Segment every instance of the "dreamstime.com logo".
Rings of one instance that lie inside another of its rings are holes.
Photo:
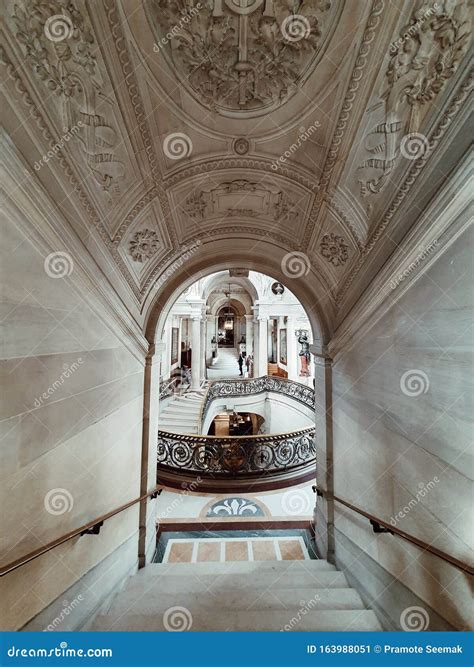
[[[189,23],[193,17],[197,15],[202,8],[201,2],[199,2],[194,6],[182,11],[180,19],[176,23],[159,42],[155,43],[152,50],[156,53],[164,46],[170,42],[175,36],[179,34],[183,27]]]
[[[55,617],[51,623],[42,631],[45,632],[51,632],[55,630],[69,615],[85,598],[80,594],[69,603],[67,600],[63,601],[63,608],[57,617]]]
[[[74,263],[72,257],[67,253],[62,251],[58,251],[49,254],[44,261],[44,270],[49,277],[55,279],[64,278],[70,276],[74,267]]]
[[[66,133],[62,135],[59,142],[56,143],[47,153],[43,155],[39,161],[35,161],[34,166],[35,171],[39,171],[43,165],[48,163],[50,159],[54,158],[57,154],[64,146],[67,143],[74,137],[78,134],[81,128],[84,127],[84,123],[79,120],[77,124],[68,129]]]
[[[191,155],[193,148],[192,140],[186,133],[172,133],[166,136],[163,142],[163,150],[165,154],[169,159],[174,160],[182,159]]]
[[[44,25],[44,33],[48,40],[56,43],[64,40],[70,37],[74,31],[74,27],[71,18],[64,14],[56,14],[47,19]]]
[[[426,484],[423,482],[419,482],[419,489],[414,497],[393,517],[391,517],[390,521],[391,525],[395,527],[399,521],[406,517],[412,509],[418,505],[421,501],[439,482],[439,478],[436,476]]]
[[[175,606],[166,610],[163,616],[163,624],[165,629],[169,632],[181,632],[190,630],[192,626],[193,620],[191,612],[187,608],[179,606]]]
[[[429,377],[423,370],[417,369],[411,369],[405,372],[404,372],[400,379],[400,387],[403,394],[409,397],[417,397],[428,392],[430,385]]]
[[[314,597],[307,601],[300,601],[300,608],[295,616],[293,616],[290,620],[284,627],[280,629],[280,632],[291,631],[302,619],[310,610],[316,607],[321,598],[319,594],[316,594]]]
[[[186,249],[184,251],[179,258],[172,263],[160,276],[155,283],[156,287],[161,287],[163,283],[181,267],[185,261],[187,261],[201,245],[201,241],[197,240],[193,245]]]
[[[395,55],[400,47],[409,39],[417,34],[420,27],[423,23],[425,21],[433,15],[440,9],[440,5],[434,3],[432,7],[426,9],[420,14],[415,22],[407,28],[403,35],[390,45],[390,54],[391,56]]]
[[[311,27],[309,21],[305,16],[298,14],[291,14],[281,23],[281,33],[285,40],[291,42],[297,42],[308,38],[311,32]]]
[[[48,513],[54,516],[58,516],[71,511],[74,505],[73,495],[67,489],[61,488],[54,488],[47,493],[44,499],[44,507]]]
[[[76,648],[69,648],[67,642],[63,641],[57,647],[51,648],[16,648],[12,646],[7,649],[7,653],[8,657],[30,657],[34,658],[41,657],[68,658],[72,657],[101,658],[111,658],[113,654],[112,648],[92,648],[88,649]]]
[[[286,163],[287,159],[291,158],[293,154],[297,152],[306,141],[309,140],[316,130],[321,127],[320,121],[316,121],[307,128],[300,127],[300,133],[298,136],[297,141],[292,144],[279,158],[272,162],[271,167],[275,172],[280,165]]]
[[[403,631],[412,632],[418,632],[427,630],[429,626],[429,617],[428,613],[423,607],[413,606],[403,610],[400,617],[400,626]]]
[[[303,490],[288,490],[283,496],[281,500],[281,506],[284,513],[288,515],[306,515],[311,514],[313,506],[309,496]]]
[[[391,280],[390,284],[390,288],[393,290],[397,288],[410,274],[417,270],[421,263],[429,256],[432,251],[438,247],[438,241],[437,239],[432,242],[419,254],[415,258],[402,273],[398,274],[395,278]]]
[[[295,251],[286,254],[281,261],[281,267],[284,275],[290,278],[301,278],[309,274],[311,264],[309,258],[305,253],[299,251]]]
[[[71,364],[63,364],[63,371],[60,375],[50,386],[46,391],[42,393],[40,397],[35,398],[34,405],[35,408],[38,408],[42,406],[44,401],[50,398],[55,392],[58,389],[64,384],[65,380],[69,378],[83,363],[82,357],[80,357]]]

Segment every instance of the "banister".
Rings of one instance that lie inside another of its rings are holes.
[[[155,496],[161,491],[161,487],[158,487],[153,490],[103,515],[67,533],[61,537],[56,539],[5,565],[0,567],[0,577],[5,575],[17,569],[27,563],[33,560],[83,533],[96,525],[109,519],[136,504],[150,497]]]
[[[383,520],[337,496],[328,494],[324,491],[318,488],[317,490],[318,494],[328,499],[332,499],[364,517],[381,525],[390,530],[389,531],[398,536],[426,551],[449,563],[455,567],[471,575],[474,575],[474,568],[468,564],[414,536]]]

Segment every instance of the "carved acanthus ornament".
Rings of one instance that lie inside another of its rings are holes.
[[[323,33],[327,34],[330,21],[335,15],[330,0],[301,0],[297,4],[282,0],[174,0],[150,0],[147,5],[151,25],[155,32],[160,52],[164,51],[183,82],[206,108],[225,112],[250,112],[275,108],[285,102],[295,91],[300,80],[313,64],[321,49]]]
[[[133,260],[142,263],[153,256],[159,250],[159,241],[157,233],[155,231],[148,229],[144,229],[135,233],[131,239],[129,245],[129,253]]]
[[[107,117],[107,108],[113,103],[103,92],[103,86],[96,62],[97,44],[90,27],[73,2],[65,2],[61,0],[30,0],[26,10],[15,4],[13,18],[17,28],[16,37],[24,51],[26,60],[34,72],[44,83],[48,91],[55,93],[60,100],[60,110],[63,136],[70,136],[80,156],[108,201],[120,195],[119,183],[124,175],[124,164],[115,156],[114,149],[119,139],[111,121]]]
[[[440,0],[435,3],[425,2],[413,14],[409,23],[400,33],[400,37],[391,46],[389,63],[385,76],[387,86],[382,95],[384,110],[382,119],[366,137],[366,148],[370,156],[360,166],[360,189],[363,196],[377,194],[384,188],[401,155],[410,159],[420,158],[429,148],[428,139],[419,133],[421,107],[435,98],[449,78],[454,74],[468,47],[471,28],[471,19],[468,0]]]
[[[256,217],[260,216],[267,217],[276,222],[290,222],[296,218],[297,212],[295,203],[283,192],[260,183],[253,182],[243,179],[238,179],[229,182],[225,182],[209,191],[194,191],[186,199],[184,203],[184,209],[188,216],[195,220],[201,220],[216,215],[228,217]]]
[[[321,255],[329,262],[335,266],[339,266],[345,263],[348,258],[348,246],[343,237],[331,233],[329,234],[325,234],[322,239],[320,245]]]

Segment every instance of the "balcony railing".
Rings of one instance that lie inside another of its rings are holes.
[[[232,379],[217,380],[211,383],[204,398],[201,415],[201,425],[203,424],[212,401],[219,398],[233,396],[237,397],[261,394],[267,392],[278,393],[287,396],[309,408],[313,409],[315,404],[315,393],[313,389],[298,382],[274,376],[265,376],[261,377],[238,380]]]
[[[196,476],[218,479],[241,478],[261,478],[267,475],[284,474],[290,472],[298,473],[309,467],[315,475],[315,446],[314,442],[315,428],[311,427],[287,433],[274,435],[236,436],[225,437],[181,434],[159,431],[157,459],[159,480],[161,471],[173,471],[177,473],[190,473]]]

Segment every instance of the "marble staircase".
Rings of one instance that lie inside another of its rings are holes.
[[[219,348],[216,362],[207,369],[207,375],[209,380],[238,377],[239,375],[238,359],[239,355],[236,348]]]
[[[302,560],[298,561],[280,561],[169,563],[150,564],[128,580],[123,590],[114,597],[108,608],[95,618],[90,629],[97,631],[162,631],[167,630],[222,631],[378,631],[382,629],[374,612],[366,608],[359,594],[350,587],[344,574],[324,560]]]
[[[196,434],[199,432],[199,419],[202,402],[205,394],[205,389],[195,391],[190,391],[180,395],[176,395],[160,410],[159,421],[159,429],[170,432]]]

